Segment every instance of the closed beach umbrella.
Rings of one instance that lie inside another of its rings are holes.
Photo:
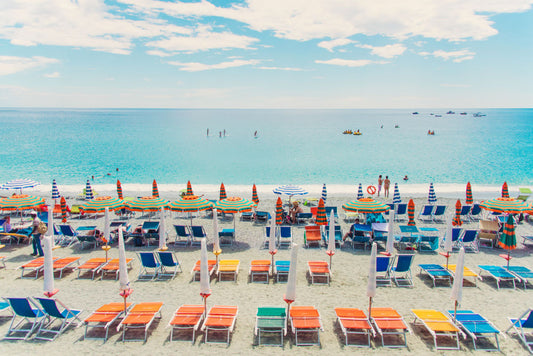
[[[165,212],[164,208],[161,208],[160,212],[160,216],[159,237],[159,250],[163,251],[167,250],[166,241],[166,233],[165,216]]]
[[[48,210],[47,213],[48,217],[47,222],[47,230],[45,235],[48,236],[54,237],[54,220],[53,206],[48,206]],[[55,242],[52,238],[52,246],[54,246]]]
[[[256,204],[244,198],[238,197],[230,197],[219,201],[215,204],[215,208],[224,212],[225,213],[230,213],[235,214],[241,212],[248,212],[252,210],[252,208],[256,208]],[[235,228],[235,216],[234,218],[234,230]]]
[[[433,204],[438,201],[437,200],[433,185],[433,183],[430,183],[429,190],[428,198],[428,202],[429,204]]]
[[[110,222],[109,209],[107,208],[105,208],[104,215],[104,237],[105,243],[107,246],[111,238],[110,235]]]
[[[473,199],[471,186],[470,182],[467,182],[466,189],[466,204],[469,205],[473,204]]]
[[[315,224],[318,225],[327,225],[328,223],[325,208],[324,201],[321,199],[320,199],[317,210],[317,212],[315,220]]]
[[[120,180],[117,180],[117,184],[116,182],[117,188],[117,193],[118,199],[124,199],[123,194],[122,188]]]
[[[14,195],[4,198],[0,198],[0,210],[7,210],[12,211],[23,210],[36,209],[45,204],[45,198],[29,195],[23,194],[21,195]]]
[[[124,207],[124,202],[117,198],[113,198],[109,196],[101,196],[89,201],[84,203],[80,206],[80,210],[86,213],[99,213],[104,212],[106,208],[112,211],[116,211]]]
[[[413,199],[410,199],[408,205],[408,226],[415,226],[416,224],[414,220],[414,216],[415,206]]]
[[[507,261],[507,268],[509,267],[510,255],[510,251],[516,248],[517,244],[515,230],[514,219],[512,215],[509,215],[506,222],[498,244],[502,248],[508,250]]]
[[[509,198],[508,186],[506,182],[504,182],[502,186],[501,197],[504,198]]]
[[[62,222],[65,223],[67,222],[67,206],[66,199],[63,197],[61,197],[60,202],[61,208],[61,212]]]
[[[359,183],[357,197],[357,199],[361,199],[364,198],[363,189],[362,190],[362,185],[363,184]]]
[[[286,292],[283,298],[288,305],[288,308],[290,308],[290,304],[295,301],[296,295],[297,268],[298,246],[297,244],[293,244],[291,252],[290,263],[288,278],[286,289]]]
[[[55,178],[52,183],[52,199],[54,199],[55,200],[60,198],[60,194],[57,185]]]
[[[274,194],[281,195],[285,195],[289,196],[289,204],[291,200],[292,196],[306,195],[309,193],[304,189],[298,186],[292,185],[283,185],[273,189]]]
[[[227,196],[224,184],[222,183],[221,183],[219,195],[219,200],[222,200],[227,198]]]
[[[275,213],[276,219],[275,218],[276,225],[281,225],[283,222],[283,214],[282,201],[280,197],[278,197],[276,204],[276,215]]]
[[[189,182],[188,180],[187,185],[186,195],[190,196],[194,195],[193,193],[192,186],[190,180]]]
[[[206,239],[202,239],[201,242],[200,270],[200,295],[204,301],[204,306],[206,307],[206,303],[207,297],[211,296],[210,282],[209,280],[210,278],[208,266],[208,259],[207,250]],[[204,308],[204,310],[207,310],[207,308]]]
[[[394,238],[393,231],[395,214],[394,210],[390,210],[389,214],[388,231],[386,245],[386,252],[391,256],[394,251]]]
[[[484,201],[480,204],[480,207],[486,210],[500,213],[513,214],[525,212],[532,209],[524,201],[511,198],[497,198]]]
[[[253,184],[252,193],[252,200],[255,204],[259,204],[259,200],[257,192],[257,189],[255,184]]]
[[[222,251],[220,246],[220,242],[218,230],[217,210],[213,208],[213,235],[214,239],[213,246],[213,254],[215,254],[218,264],[218,257],[221,253]]]
[[[277,252],[276,245],[276,221],[273,219],[271,219],[270,233],[268,243],[269,253],[271,254],[272,258],[271,269],[272,267],[272,274],[273,276],[274,266],[274,256]]]
[[[451,299],[454,300],[454,319],[455,321],[458,306],[461,303],[462,297],[464,269],[465,251],[464,247],[461,247],[458,256],[452,288],[451,295]]]
[[[323,199],[326,204],[327,198],[327,190],[326,185],[324,182],[321,195],[322,201]]]
[[[194,195],[186,195],[181,197],[177,200],[172,202],[168,205],[168,208],[173,211],[186,212],[191,213],[197,211],[202,211],[212,209],[214,204],[203,197],[199,197]],[[192,226],[192,214],[190,214],[191,224]]]
[[[159,193],[157,183],[155,179],[154,178],[152,185],[152,196],[157,197],[159,197]]]
[[[28,188],[32,188],[36,186],[40,185],[40,183],[36,181],[29,179],[16,179],[7,182],[1,185],[0,189],[9,190],[15,189],[20,191],[20,194],[22,194],[22,189]]]
[[[356,200],[347,203],[342,205],[342,208],[346,211],[361,213],[381,213],[386,212],[390,210],[389,206],[383,203],[376,201],[371,198],[364,198]]]
[[[91,185],[90,184],[89,180],[88,179],[86,183],[85,194],[85,199],[88,200],[92,200],[94,197]]]
[[[168,201],[157,197],[151,196],[144,196],[146,197],[141,197],[125,203],[125,208],[131,211],[148,212],[152,212],[159,211],[162,207],[166,208],[168,204]]]
[[[393,199],[393,204],[400,204],[401,202],[401,198],[399,190],[398,183],[395,183]]]
[[[444,254],[441,254],[446,257],[446,268],[448,268],[448,261],[453,248],[453,217],[454,216],[450,215],[447,220],[447,222],[444,240]]]
[[[367,288],[367,295],[369,298],[369,306],[368,315],[370,318],[372,306],[372,300],[374,296],[375,298],[376,293],[377,283],[376,278],[377,280],[377,267],[376,269],[377,261],[377,243],[373,242],[371,251],[370,260],[368,279]]]
[[[123,235],[123,231],[121,227],[119,227],[118,232],[118,244],[119,266],[119,287],[120,293],[124,298],[125,302],[127,297],[131,293],[130,287],[130,283],[128,275],[127,262]]]
[[[455,206],[456,207],[455,216],[452,223],[454,227],[455,226],[460,226],[462,225],[461,214],[461,208],[462,206],[460,200],[458,199]]]
[[[43,243],[44,247],[43,251],[44,255],[44,263],[43,267],[44,273],[43,279],[44,277],[44,294],[49,297],[53,296],[58,291],[54,289],[54,283],[53,260],[53,236],[46,235],[43,239]]]
[[[336,252],[335,239],[335,226],[334,213],[332,210],[330,214],[328,233],[329,232],[328,244],[326,253],[330,256],[330,270],[332,267],[332,257],[335,253]]]

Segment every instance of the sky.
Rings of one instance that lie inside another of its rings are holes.
[[[0,5],[0,107],[125,108],[461,108],[532,107],[533,0],[218,0],[214,1],[116,0],[1,0]]]

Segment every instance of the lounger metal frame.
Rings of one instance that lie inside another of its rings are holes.
[[[412,310],[415,316],[413,323],[413,325],[417,325],[417,321],[419,321],[429,333],[433,336],[435,349],[438,350],[460,350],[459,339],[459,335],[465,336],[465,334],[448,318],[444,320],[440,319],[430,320],[432,319],[425,320],[420,318],[415,312],[415,310]],[[427,323],[445,323],[450,324],[457,328],[457,332],[440,332],[432,330]],[[456,339],[456,346],[454,347],[438,346],[437,338],[442,336],[454,338]]]
[[[448,310],[447,313],[452,320],[462,328],[464,332],[472,338],[473,344],[475,350],[494,351],[500,351],[500,348],[498,336],[501,332],[494,324],[489,321],[479,314],[473,312],[469,310],[457,310],[457,316],[470,316],[462,320],[455,318],[455,310]],[[488,339],[492,336],[496,337],[495,338],[497,348],[478,348],[479,344],[476,344],[476,340],[481,339]],[[475,326],[478,324],[487,325],[494,329],[494,332],[485,332],[471,331],[467,325],[467,323]]]
[[[203,305],[182,305],[174,312],[173,317],[169,322],[168,326],[171,328],[170,335],[170,340],[172,343],[173,339],[174,331],[192,330],[192,337],[191,341],[193,345],[196,338],[196,333],[202,324],[204,318],[205,310]],[[198,318],[195,324],[190,323],[186,324],[173,324],[173,322],[176,317],[183,317]],[[201,308],[203,312],[199,313],[192,313],[182,309],[182,308],[187,309],[188,307]],[[180,313],[180,308],[182,310]]]
[[[451,285],[453,276],[451,272],[444,267],[440,265],[434,264],[419,264],[420,271],[418,275],[422,276],[422,271],[426,274],[431,278],[433,283],[433,287],[437,287],[437,281],[447,281],[450,287]]]

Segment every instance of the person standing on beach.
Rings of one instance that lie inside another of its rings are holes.
[[[388,177],[389,176],[386,176],[384,182],[384,195],[387,199],[389,196],[390,181]]]
[[[379,197],[383,182],[382,175],[379,175],[378,180],[377,196]]]
[[[33,220],[32,223],[32,243],[33,251],[32,256],[36,256],[37,255],[41,257],[45,255],[42,249],[41,242],[41,233],[38,231],[41,220],[38,217],[36,212],[33,212],[30,214]]]

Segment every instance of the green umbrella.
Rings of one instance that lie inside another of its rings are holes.
[[[517,247],[517,243],[515,231],[514,219],[512,215],[509,215],[506,222],[498,244],[502,248],[508,250],[508,253],[506,258],[507,262],[507,268],[509,268],[510,255],[510,251]]]
[[[378,202],[371,198],[362,198],[342,205],[342,208],[346,211],[361,213],[381,213],[389,211],[390,207],[384,203]]]
[[[494,212],[512,214],[526,212],[532,209],[523,201],[512,198],[497,198],[484,201],[480,205],[480,207],[486,210]]]
[[[328,223],[325,209],[325,205],[323,199],[320,199],[317,210],[317,212],[315,220],[316,225],[327,225]]]

